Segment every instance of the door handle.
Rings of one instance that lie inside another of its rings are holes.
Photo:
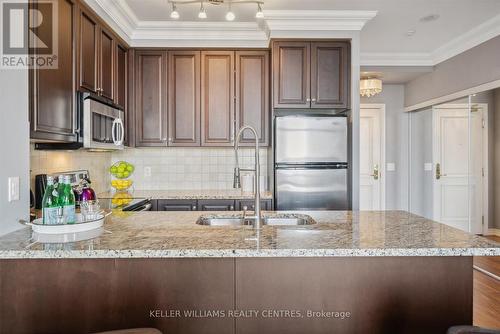
[[[442,174],[441,171],[441,167],[440,163],[436,163],[436,167],[435,176],[438,181],[442,176],[447,176],[446,174]]]
[[[376,164],[374,165],[373,174],[369,175],[371,176],[375,179],[373,180],[378,180],[379,178],[379,168],[378,164]]]

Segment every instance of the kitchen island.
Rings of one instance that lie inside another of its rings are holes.
[[[17,328],[21,332],[82,333],[127,327],[155,327],[167,333],[444,333],[449,326],[472,323],[472,256],[500,256],[500,245],[403,211],[367,212],[324,212],[285,213],[290,217],[308,215],[317,223],[309,225],[287,226],[266,226],[258,233],[250,226],[207,226],[195,224],[200,215],[241,215],[241,212],[228,213],[176,212],[115,213],[108,217],[104,229],[84,240],[67,243],[49,243],[33,240],[29,229],[20,230],[0,238],[1,333]],[[265,217],[284,213],[264,212]]]

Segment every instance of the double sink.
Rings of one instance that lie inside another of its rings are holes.
[[[279,214],[262,217],[262,225],[277,226],[288,226],[311,225],[316,223],[310,216],[301,214]],[[242,216],[206,215],[201,217],[195,222],[199,225],[212,226],[249,226],[253,225],[253,219],[246,219]]]

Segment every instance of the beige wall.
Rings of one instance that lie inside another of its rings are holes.
[[[405,107],[409,107],[424,102],[468,89],[500,79],[500,35],[467,51],[436,65],[433,72],[420,76],[406,84],[405,91]]]

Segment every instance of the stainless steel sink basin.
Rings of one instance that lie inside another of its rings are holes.
[[[207,217],[201,216],[197,221],[196,223],[200,225],[217,226],[238,226],[251,225],[252,223],[251,221],[247,220],[245,220],[241,217]]]
[[[276,226],[288,226],[309,225],[317,223],[308,215],[278,215],[263,217],[262,222],[263,225]],[[208,216],[200,216],[196,223],[199,225],[214,226],[246,226],[253,225],[253,219],[243,219],[243,217],[233,216]]]
[[[305,225],[309,225],[317,223],[310,217],[308,216],[305,217],[267,217],[263,219],[263,224],[266,225],[277,225],[281,226],[285,225],[288,226]]]

